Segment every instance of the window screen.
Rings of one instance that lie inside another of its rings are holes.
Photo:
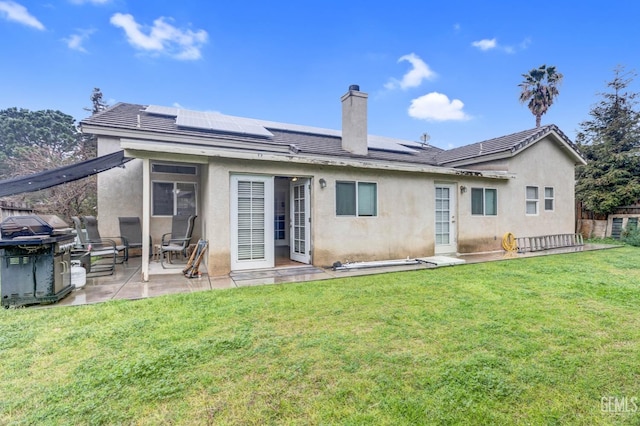
[[[152,215],[157,216],[169,216],[181,214],[191,215],[196,213],[196,184],[185,182],[152,182]]]
[[[348,215],[355,216],[356,212],[356,187],[355,182],[336,182],[336,215]]]
[[[358,182],[358,216],[376,216],[377,212],[377,193],[376,189],[377,185],[374,183],[370,183]]]
[[[185,174],[186,175],[197,175],[197,170],[196,166],[185,165],[169,164],[163,164],[154,163],[152,166],[152,172],[157,173]]]
[[[368,182],[354,182],[338,181],[336,184],[336,215],[341,216],[377,216],[377,184]]]
[[[497,189],[485,189],[485,215],[497,215]]]
[[[497,189],[477,188],[471,188],[472,206],[472,215],[497,215]]]
[[[484,215],[484,192],[482,188],[471,188],[472,208],[472,215]]]
[[[545,187],[545,210],[548,211],[553,211],[554,209],[554,188],[552,187]]]
[[[538,213],[538,187],[532,186],[526,186],[526,214],[534,215]]]

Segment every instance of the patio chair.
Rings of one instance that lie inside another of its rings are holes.
[[[128,259],[130,249],[142,249],[142,229],[139,217],[119,217],[119,226],[121,237],[126,248],[126,255]],[[152,240],[150,235],[149,240],[149,253],[152,254]]]
[[[71,255],[83,259],[89,257],[88,265],[85,265],[87,271],[87,277],[91,277],[101,275],[112,275],[115,270],[116,260],[118,256],[118,251],[114,242],[110,240],[97,241],[89,241],[81,222],[80,218],[75,216],[71,218],[76,231],[76,246]]]
[[[180,253],[185,257],[186,257],[194,226],[194,222],[197,216],[195,215],[174,215],[172,219],[172,231],[162,235],[159,254],[160,258],[161,266],[166,269],[164,262],[164,256],[167,255],[169,263],[171,263],[171,255],[174,253]]]
[[[82,222],[84,223],[89,243],[90,242],[103,242],[108,241],[112,242],[115,247],[118,254],[116,261],[116,263],[122,263],[128,260],[128,251],[126,245],[121,241],[123,241],[122,237],[101,237],[100,232],[99,234],[97,219],[93,216],[82,216]]]

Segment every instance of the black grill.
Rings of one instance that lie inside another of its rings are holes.
[[[4,307],[25,305],[39,303],[51,303],[60,300],[72,290],[71,279],[70,254],[74,244],[75,235],[65,222],[56,216],[47,216],[28,215],[24,216],[10,216],[0,223],[0,290],[1,303]]]

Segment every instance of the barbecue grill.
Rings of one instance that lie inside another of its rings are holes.
[[[56,216],[47,216],[27,215],[25,216],[10,216],[0,223],[0,290],[1,303],[4,307],[43,303],[52,303],[64,298],[73,288],[71,281],[71,251],[74,246],[75,235],[65,222]]]

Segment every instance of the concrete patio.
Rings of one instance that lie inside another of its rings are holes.
[[[109,276],[87,278],[86,284],[83,288],[73,290],[68,296],[56,303],[49,305],[34,305],[34,307],[48,307],[82,305],[122,299],[138,299],[172,294],[263,285],[302,282],[404,271],[437,268],[436,264],[426,263],[404,265],[369,267],[335,271],[330,268],[319,268],[309,265],[287,266],[269,269],[234,272],[229,275],[215,277],[204,274],[198,278],[187,278],[181,273],[182,267],[177,263],[173,269],[163,269],[159,262],[150,262],[150,278],[148,282],[142,282],[141,257],[134,257],[127,262],[116,267],[116,274]],[[614,248],[620,246],[600,244],[586,244],[582,246],[523,253],[509,252],[498,252],[464,255],[453,257],[463,260],[467,263],[473,263],[519,259],[531,257],[553,255]],[[203,264],[199,270],[207,270]]]

